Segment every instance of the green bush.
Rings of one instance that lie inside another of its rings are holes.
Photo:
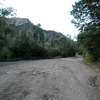
[[[61,54],[60,50],[56,48],[49,47],[45,49],[47,50],[47,56],[50,57],[56,57],[61,55]]]
[[[10,50],[8,49],[2,49],[0,52],[0,60],[7,60],[11,59],[12,54]]]

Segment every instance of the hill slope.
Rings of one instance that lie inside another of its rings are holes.
[[[29,19],[25,18],[9,18],[7,21],[8,25],[13,25],[15,27],[16,31],[15,33],[18,33],[16,34],[28,31],[31,31],[33,34],[33,38],[36,38],[34,39],[40,41],[38,40],[42,41],[41,40],[43,41],[43,39],[45,43],[49,43],[50,45],[50,42],[55,38],[59,38],[57,37],[65,36],[59,32],[54,31],[50,30],[45,30],[38,26],[39,25],[34,25]]]
[[[75,45],[74,41],[66,37],[62,34],[61,33],[50,30],[46,30],[42,29],[39,25],[34,25],[29,19],[23,18],[10,18],[6,20],[6,23],[5,27],[0,34],[0,44],[1,48],[0,53],[0,60],[19,59],[28,59],[43,58],[60,57],[65,57],[74,56],[75,54]]]

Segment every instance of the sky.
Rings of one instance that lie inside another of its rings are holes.
[[[59,32],[60,32],[65,35],[70,34],[73,36],[75,36],[79,33],[78,31],[71,22],[71,21],[73,18],[74,17],[70,15],[70,11],[72,10],[72,4],[73,4],[79,0],[2,0],[4,5],[4,6],[8,7],[12,7],[17,10],[17,14],[16,17],[27,18],[34,24],[37,25],[39,23],[41,24],[41,28],[45,29],[46,30],[53,30]]]

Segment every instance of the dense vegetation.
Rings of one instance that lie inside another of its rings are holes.
[[[72,23],[74,23],[76,27],[80,30],[80,34],[78,36],[78,51],[84,55],[88,58],[88,60],[96,62],[96,61],[100,61],[100,0],[80,0],[73,5],[73,10],[71,11],[71,15],[73,15],[74,19],[73,21],[72,19]]]
[[[74,56],[75,54],[75,45],[74,41],[69,38],[66,37],[60,33],[53,31],[47,31],[42,29],[40,24],[36,25],[34,25],[28,20],[27,19],[27,23],[23,23],[17,24],[19,23],[15,24],[16,19],[17,20],[23,20],[19,18],[7,18],[10,17],[14,14],[14,12],[12,8],[1,8],[0,11],[0,59],[1,61],[10,60],[28,59],[44,58],[61,57],[65,57]],[[26,21],[25,18],[24,21]]]

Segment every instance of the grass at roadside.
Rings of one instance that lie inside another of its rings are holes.
[[[96,68],[100,69],[100,62],[94,62],[96,63],[92,63]]]
[[[100,70],[100,61],[96,62],[92,62],[91,60],[86,57],[84,57],[84,61],[93,68],[98,69]]]

